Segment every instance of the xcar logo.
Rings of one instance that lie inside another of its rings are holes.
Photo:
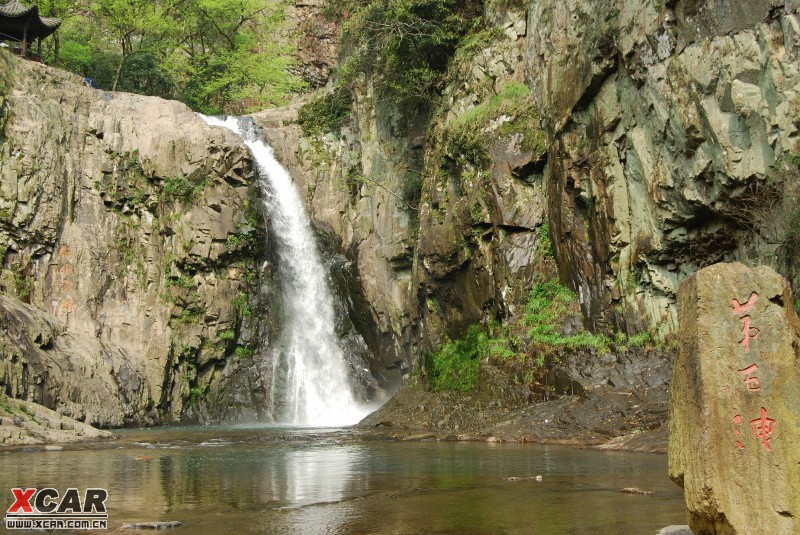
[[[106,529],[108,517],[105,502],[108,497],[108,491],[100,488],[88,488],[82,497],[77,488],[68,488],[62,497],[55,488],[15,488],[11,489],[14,500],[7,511],[5,519],[6,528],[11,529]]]

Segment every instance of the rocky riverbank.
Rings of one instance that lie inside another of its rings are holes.
[[[429,392],[412,378],[388,403],[359,424],[360,428],[373,428],[378,435],[401,439],[427,437],[456,440],[478,440],[567,444],[633,451],[666,452],[669,385],[673,359],[671,351],[653,349],[597,355],[580,351],[563,353],[563,363],[553,369],[560,370],[564,378],[575,377],[571,382],[558,382],[557,377],[552,377],[560,395],[552,394],[541,400],[531,401],[532,391],[509,381],[502,362],[486,360],[480,364],[477,387],[474,392],[466,394],[455,392]],[[591,357],[595,365],[587,366],[581,361]]]
[[[38,404],[15,399],[0,394],[0,447],[5,447],[27,445],[51,445],[83,441],[105,439],[113,436],[110,432],[96,429],[91,426],[60,414]]]

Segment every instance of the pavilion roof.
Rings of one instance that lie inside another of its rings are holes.
[[[44,38],[53,33],[61,25],[61,20],[57,18],[40,17],[37,5],[26,7],[17,0],[11,0],[6,3],[0,5],[0,38],[10,38],[21,42],[26,35],[29,42],[36,38]],[[27,33],[25,30],[27,25]]]

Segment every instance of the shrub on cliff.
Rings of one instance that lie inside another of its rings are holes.
[[[578,315],[577,295],[556,280],[550,280],[534,284],[529,293],[524,315],[507,323],[492,322],[486,327],[479,324],[472,324],[461,338],[446,343],[428,357],[427,365],[430,388],[434,391],[450,390],[468,392],[475,387],[479,363],[483,359],[488,357],[501,361],[514,361],[516,366],[524,366],[527,370],[524,375],[528,383],[535,384],[547,375],[546,362],[558,362],[560,352],[563,348],[584,349],[590,354],[608,352],[613,345],[618,350],[649,345],[654,342],[648,333],[639,333],[628,336],[623,333],[616,333],[613,343],[609,336],[582,331],[570,334],[563,333],[563,324],[569,317]]]
[[[481,25],[483,3],[467,0],[328,0],[325,6],[325,13],[333,18],[345,20],[344,31],[345,45],[350,51],[349,57],[339,70],[340,82],[346,85],[354,82],[362,75],[370,76],[375,83],[381,99],[390,99],[409,109],[415,107],[427,108],[436,96],[449,62],[462,39]]]
[[[429,375],[431,389],[435,391],[454,390],[464,392],[471,391],[475,386],[479,362],[485,355],[489,347],[489,339],[482,326],[476,324],[470,326],[463,337],[457,340],[446,343],[429,357]]]
[[[577,313],[574,309],[577,302],[577,297],[574,292],[565,287],[555,280],[535,284],[530,292],[524,322],[528,327],[527,335],[530,342],[535,345],[549,347],[583,347],[597,350],[603,352],[608,351],[610,339],[602,334],[595,334],[583,331],[569,335],[564,335],[561,331],[561,325],[566,318]]]
[[[505,138],[519,136],[520,150],[544,153],[546,149],[544,134],[539,125],[540,119],[534,108],[534,104],[528,86],[517,82],[509,82],[503,86],[497,94],[450,120],[445,126],[446,144],[447,150],[455,159],[464,158],[475,164],[488,165],[487,146],[499,136]]]
[[[298,113],[298,122],[306,136],[321,135],[330,132],[339,132],[345,120],[349,117],[352,106],[352,94],[345,88],[338,88],[331,92],[315,98],[301,107]]]

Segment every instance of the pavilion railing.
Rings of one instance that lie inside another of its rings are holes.
[[[0,41],[6,44],[8,50],[14,54],[37,62],[41,62],[41,56],[35,52],[30,45],[24,47],[22,42],[11,36],[0,32]]]

